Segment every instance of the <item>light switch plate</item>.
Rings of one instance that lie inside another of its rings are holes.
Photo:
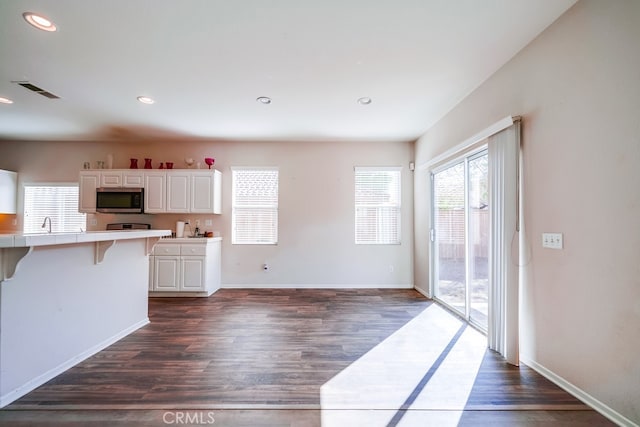
[[[544,248],[559,249],[563,249],[563,233],[542,233],[542,245]]]

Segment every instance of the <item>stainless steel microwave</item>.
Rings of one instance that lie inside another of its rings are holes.
[[[144,213],[144,192],[143,188],[131,188],[109,187],[107,188],[97,188],[96,193],[96,211],[102,213]]]

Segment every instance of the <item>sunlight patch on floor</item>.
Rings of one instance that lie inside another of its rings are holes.
[[[350,425],[386,426],[392,421],[399,426],[424,425],[456,425],[470,393],[486,349],[486,337],[471,327],[466,327],[439,366],[425,384],[423,380],[430,369],[454,339],[463,324],[460,320],[436,304],[432,304],[412,320],[322,386],[320,390],[322,426],[327,427]],[[398,412],[405,405],[410,411]]]

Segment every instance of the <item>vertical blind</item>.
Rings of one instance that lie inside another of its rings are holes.
[[[400,244],[401,195],[401,167],[383,168],[355,167],[355,244]]]
[[[24,224],[23,231],[26,233],[36,233],[48,231],[48,223],[45,231],[42,227],[44,220],[47,216],[51,218],[51,226],[52,232],[79,232],[86,229],[86,214],[78,212],[78,202],[79,192],[78,185],[25,185],[24,190]]]
[[[276,244],[278,240],[278,183],[279,173],[277,168],[232,168],[232,244]]]
[[[520,162],[520,122],[516,121],[512,126],[490,137],[488,145],[489,164],[491,235],[489,254],[490,265],[489,270],[489,319],[488,338],[489,348],[503,355],[508,362],[514,365],[519,365],[519,299],[520,251],[522,235],[518,232],[522,220],[519,216]]]

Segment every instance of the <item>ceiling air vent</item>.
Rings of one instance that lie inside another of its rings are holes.
[[[53,99],[59,99],[60,97],[52,93],[32,84],[28,82],[24,81],[16,81],[17,84],[27,89],[37,93],[48,98]]]

